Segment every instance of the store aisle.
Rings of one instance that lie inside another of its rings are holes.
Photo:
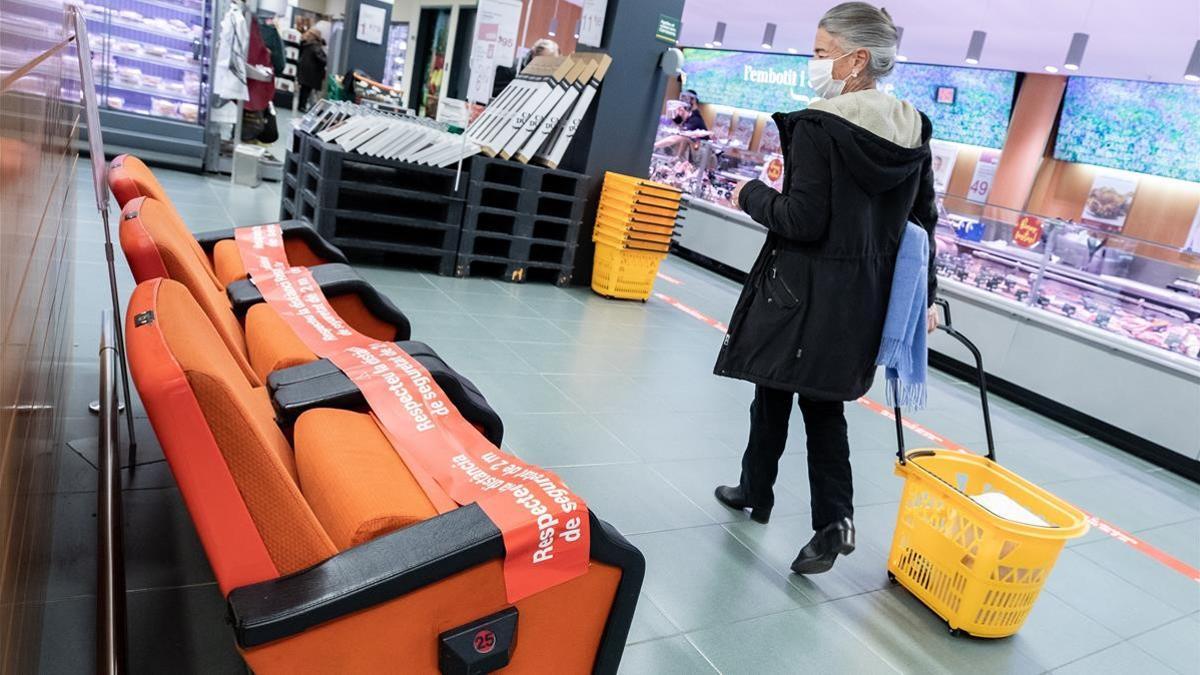
[[[964,672],[1200,673],[1200,586],[1177,571],[1098,530],[1075,542],[1063,555],[1025,629],[1010,640],[986,641],[950,637],[944,625],[906,592],[887,583],[884,568],[901,482],[891,472],[895,441],[890,421],[861,405],[848,404],[860,548],[828,574],[808,579],[788,574],[787,565],[810,535],[802,428],[796,415],[771,524],[763,527],[714,503],[712,487],[736,480],[747,423],[751,386],[710,374],[722,333],[697,315],[727,320],[739,287],[677,258],[669,258],[655,296],[646,304],[605,300],[584,289],[439,277],[423,273],[359,266],[361,271],[411,317],[414,339],[427,340],[455,367],[475,381],[504,419],[508,450],[556,471],[647,555],[648,573],[622,673]],[[126,563],[129,577],[131,669],[136,672],[176,671],[184,662],[197,672],[242,672],[223,616],[224,606],[149,425],[136,405],[142,444],[136,471],[126,473]],[[1195,567],[1200,567],[1200,487],[999,399],[992,401],[1000,461],[1087,510]],[[107,305],[101,240],[84,167],[77,178],[80,230],[76,284],[75,342],[70,447],[60,474],[51,609],[46,618],[43,670],[74,673],[90,664],[94,599],[94,421],[83,410],[96,391],[97,311]],[[253,189],[229,185],[229,179],[155,170],[189,225],[198,230],[268,221],[278,214],[278,184]],[[915,418],[934,431],[969,447],[982,448],[982,426],[974,389],[933,372],[929,408]],[[133,283],[122,262],[121,289],[126,297]]]

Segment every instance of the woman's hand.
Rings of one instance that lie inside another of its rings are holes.
[[[938,323],[938,315],[936,306],[928,308],[927,313],[927,332],[931,334],[937,329]]]
[[[740,196],[744,186],[750,181],[746,180],[739,181],[731,194],[730,199],[733,206],[740,209]]]

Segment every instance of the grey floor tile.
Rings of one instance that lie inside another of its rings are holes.
[[[618,672],[622,675],[701,675],[718,672],[684,636],[668,638],[627,646]]]
[[[485,326],[492,322],[490,317],[500,316],[507,317],[521,317],[525,318],[538,316],[533,307],[514,296],[501,294],[494,291],[484,293],[453,290],[443,291],[451,302],[462,311],[470,314],[480,320]]]
[[[596,419],[646,461],[659,461],[741,456],[741,448],[729,444],[697,427],[693,417],[687,413],[651,412],[644,411],[630,414],[595,414]]]
[[[377,266],[360,263],[355,263],[354,267],[356,271],[371,283],[384,287],[411,288],[425,290],[437,288],[421,272]]]
[[[470,316],[454,312],[423,310],[413,308],[404,310],[412,326],[412,339],[429,342],[433,345],[438,338],[457,338],[461,339],[476,338],[488,335],[482,325]]]
[[[1178,672],[1187,675],[1195,675],[1200,673],[1200,619],[1194,614],[1133,638],[1131,642],[1140,648],[1173,668]]]
[[[1060,556],[1046,585],[1046,590],[1124,638],[1128,638],[1164,624],[1181,616],[1183,612],[1152,596],[1082,555],[1076,549],[1066,549]]]
[[[570,342],[567,334],[560,330],[555,323],[545,319],[526,317],[502,316],[477,316],[477,320],[495,339],[507,341],[539,342],[565,344]]]
[[[567,397],[589,413],[632,413],[652,408],[656,401],[655,397],[641,388],[634,379],[622,374],[594,374],[548,374],[543,376]]]
[[[535,372],[504,343],[483,339],[437,338],[430,346],[454,369],[469,378],[481,373],[531,373]]]
[[[1113,475],[1057,483],[1052,486],[1054,494],[1086,511],[1114,524],[1127,531],[1136,531],[1179,522],[1184,520],[1200,518],[1200,504],[1193,502],[1189,504],[1153,488],[1140,478],[1123,474]],[[1108,536],[1094,528],[1087,536],[1092,541]]]
[[[130,591],[142,589],[173,587],[213,582],[214,577],[190,518],[177,489],[172,487],[168,489],[128,490],[122,494],[124,512],[126,584]]]
[[[1056,669],[1051,672],[1061,675],[1125,675],[1129,673],[1137,673],[1141,675],[1173,675],[1175,671],[1129,642],[1119,644]]]
[[[738,460],[730,458],[660,462],[648,465],[656,472],[689,498],[715,522],[730,523],[742,523],[748,520],[747,512],[731,510],[715,500],[714,491],[718,485],[737,485],[740,473],[740,465]],[[809,509],[807,495],[794,493],[784,485],[777,485],[775,491],[775,502],[772,512],[772,519],[807,513]]]
[[[1050,669],[1061,666],[1111,646],[1120,641],[1120,637],[1084,614],[1067,605],[1052,594],[1043,593],[1038,599],[1025,624],[1017,634],[1011,638],[1021,651],[1045,668]]]
[[[237,651],[233,632],[226,620],[227,606],[217,586],[213,583],[205,585],[129,592],[127,597],[129,642],[136,647],[130,650],[129,667],[131,672],[160,673],[244,673],[248,672]]]
[[[96,599],[93,595],[49,602],[43,606],[40,660],[38,672],[55,674],[96,672]]]
[[[556,472],[580,495],[588,502],[589,507],[623,533],[628,535],[678,529],[710,524],[712,520],[688,499],[655,473],[638,464],[618,464],[614,465],[562,467]]]
[[[400,311],[407,313],[414,309],[444,312],[454,312],[455,308],[447,296],[440,290],[432,287],[420,288],[413,288],[372,283],[372,285],[391,300]]]
[[[472,379],[480,390],[484,392],[490,403],[504,418],[509,414],[538,413],[584,412],[541,375],[533,373],[479,373]]]
[[[1008,673],[1031,674],[1044,672],[1045,668],[1022,652],[1015,640],[981,640],[952,636],[948,631],[944,622],[903,588],[891,586],[884,590],[849,597],[820,605],[822,620],[837,623],[892,666],[905,673]]]
[[[811,605],[812,601],[719,525],[632,536],[629,540],[642,551],[647,561],[647,572],[643,590],[675,625],[686,631],[691,631]]]
[[[548,468],[571,466],[639,462],[641,458],[590,416],[584,413],[559,413],[511,415],[505,418],[506,436],[505,445],[521,458]]]
[[[1200,519],[1139,531],[1136,533],[1138,537],[1152,545],[1168,553],[1177,559],[1194,567],[1200,568]]]
[[[725,526],[738,539],[779,573],[786,576],[791,584],[819,603],[886,588],[889,583],[886,576],[888,542],[859,542],[855,551],[849,556],[840,557],[832,570],[824,574],[808,576],[795,575],[790,572],[790,565],[803,545],[810,539],[813,533],[808,516],[773,519],[767,527],[751,522],[741,522]]]
[[[612,374],[621,372],[620,365],[622,360],[631,350],[620,349],[599,345],[551,344],[535,342],[510,342],[505,344],[536,372],[547,374]]]
[[[828,621],[821,610],[814,608],[801,608],[687,634],[688,637],[720,672],[730,675],[761,675],[803,672],[843,673],[892,673],[899,672],[836,622]]]
[[[1103,539],[1087,543],[1072,549],[1152,596],[1185,613],[1194,613],[1200,611],[1200,590],[1194,580],[1117,539],[1105,536]]]
[[[628,645],[655,640],[677,634],[678,630],[653,602],[645,593],[640,596],[627,641]]]

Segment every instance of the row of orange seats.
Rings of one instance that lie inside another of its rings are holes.
[[[591,562],[585,574],[514,603],[507,602],[502,564],[506,549],[499,529],[476,504],[467,504],[441,514],[344,376],[312,352],[249,281],[231,230],[193,235],[152,173],[139,159],[125,154],[111,162],[108,185],[122,207],[120,243],[137,282],[126,313],[126,345],[133,379],[228,605],[237,645],[251,669],[257,673],[412,672],[615,673],[636,606],[645,560],[616,530],[591,514]],[[394,341],[426,367],[465,418],[498,446],[504,427],[481,393],[425,344],[410,341],[411,326],[401,310],[357,275],[341,253],[304,222],[281,222],[288,263],[308,267],[338,314],[356,330],[376,340]]]

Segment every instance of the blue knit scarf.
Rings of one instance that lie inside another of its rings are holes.
[[[909,221],[902,237],[896,261],[881,342],[876,364],[886,367],[888,404],[919,409],[925,406],[927,397],[926,384],[927,363],[926,326],[927,299],[928,235],[924,229]]]

